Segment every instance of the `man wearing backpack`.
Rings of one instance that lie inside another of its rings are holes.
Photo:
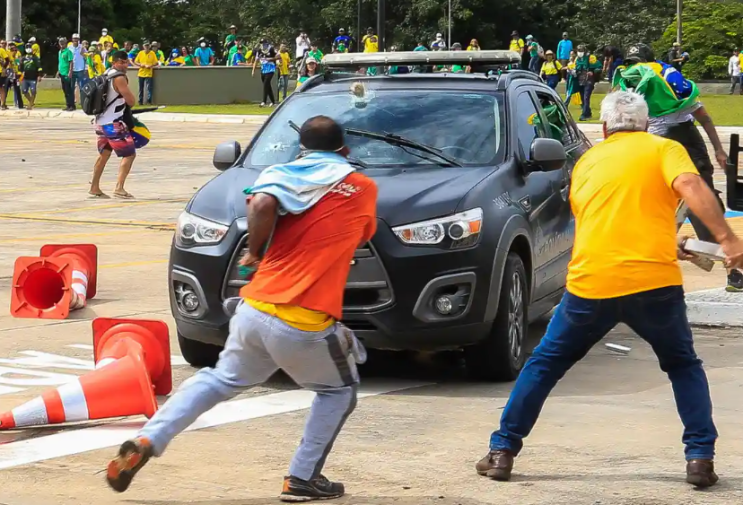
[[[113,56],[112,67],[105,72],[105,94],[101,96],[102,100],[101,112],[96,115],[95,124],[99,156],[95,164],[89,194],[98,198],[109,198],[100,188],[100,180],[106,165],[113,151],[121,160],[116,187],[113,193],[114,197],[129,199],[134,197],[124,189],[124,184],[136,156],[136,150],[131,131],[133,124],[133,116],[130,110],[136,100],[128,85],[126,74],[129,63],[129,57],[125,51],[116,51]]]

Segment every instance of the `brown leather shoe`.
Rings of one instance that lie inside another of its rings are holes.
[[[687,472],[686,482],[695,486],[702,488],[704,488],[712,486],[718,482],[719,478],[714,470],[714,463],[712,460],[704,459],[696,459],[687,461],[686,473]]]
[[[476,470],[479,475],[486,476],[499,481],[506,481],[510,480],[514,462],[514,456],[509,452],[501,450],[491,451],[476,464]]]

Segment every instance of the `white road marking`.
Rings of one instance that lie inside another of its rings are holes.
[[[5,358],[0,358],[0,363],[16,366],[39,368],[68,369],[90,371],[94,369],[93,360],[85,360],[37,351],[21,351],[18,353],[29,357],[7,359]]]
[[[76,375],[63,374],[34,370],[29,370],[0,366],[0,385],[21,386],[31,387],[38,386],[58,386],[79,379]],[[23,378],[15,377],[16,376],[23,376]]]
[[[0,385],[0,396],[7,394],[9,394],[19,392],[24,390],[25,389]]]
[[[0,470],[18,466],[110,447],[114,447],[135,436],[143,422],[120,421],[106,425],[57,433],[52,435],[0,445]],[[315,397],[314,393],[304,390],[293,390],[227,402],[218,405],[198,418],[186,431],[191,431],[268,416],[308,409]],[[375,381],[370,384],[364,384],[360,387],[359,398],[366,398],[391,392],[431,385],[431,383],[421,383],[405,381],[386,382]]]

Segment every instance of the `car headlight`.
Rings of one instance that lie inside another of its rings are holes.
[[[219,243],[226,234],[229,228],[228,226],[207,220],[196,216],[184,211],[180,215],[177,222],[176,231],[176,243],[180,246],[207,245]]]
[[[463,247],[473,245],[479,240],[480,233],[482,226],[482,219],[483,213],[481,208],[476,208],[450,216],[396,227],[392,229],[395,234],[403,243],[411,245],[438,245],[446,242],[450,243],[452,248]]]

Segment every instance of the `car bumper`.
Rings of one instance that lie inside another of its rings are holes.
[[[492,326],[492,321],[484,321],[485,308],[490,291],[491,255],[483,244],[466,250],[457,251],[403,246],[386,225],[381,221],[371,246],[357,250],[357,264],[352,269],[344,298],[345,303],[342,322],[354,331],[367,347],[375,349],[408,350],[431,350],[456,348],[477,343],[487,336]],[[236,295],[238,288],[231,285],[235,259],[240,254],[234,249],[244,243],[245,224],[237,222],[219,246],[182,249],[173,244],[169,276],[171,307],[180,335],[189,339],[222,346],[229,331],[229,319],[221,307],[225,298]],[[200,310],[187,315],[177,300],[182,296],[183,285],[198,299]],[[443,315],[436,310],[436,299],[443,295],[452,296],[457,309],[452,314]],[[376,295],[367,296],[372,290]]]

